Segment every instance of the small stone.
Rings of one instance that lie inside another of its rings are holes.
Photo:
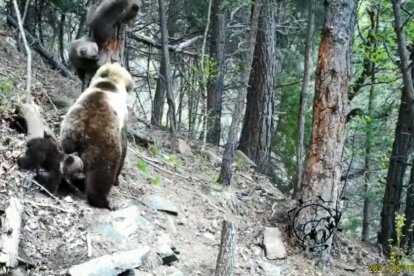
[[[70,196],[66,196],[64,199],[65,202],[72,203],[73,201],[72,197]]]
[[[171,266],[167,271],[167,276],[184,276],[184,273],[177,268],[173,266]]]
[[[150,196],[145,196],[143,199],[143,203],[150,208],[169,213],[173,215],[178,215],[178,208],[169,200],[156,195],[148,195]]]
[[[208,232],[204,232],[203,235],[206,239],[208,239],[212,241],[216,240],[215,239],[214,235]]]
[[[281,268],[272,264],[268,263],[264,261],[258,260],[257,262],[259,266],[260,267],[262,268],[265,274],[265,276],[279,276],[281,273]]]
[[[270,227],[265,227],[264,234],[264,244],[266,252],[266,257],[271,260],[276,259],[283,259],[287,257],[287,253],[284,244],[283,245],[282,235],[279,229]]]

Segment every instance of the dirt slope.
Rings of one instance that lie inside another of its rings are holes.
[[[64,197],[53,197],[43,193],[31,180],[32,174],[18,171],[15,162],[24,149],[24,137],[8,126],[7,119],[15,106],[24,96],[26,66],[24,57],[14,47],[10,32],[0,29],[0,87],[4,87],[1,100],[0,153],[0,205],[4,205],[10,196],[16,196],[24,202],[23,227],[21,235],[21,254],[34,265],[27,271],[27,275],[62,275],[72,266],[83,262],[91,258],[148,245],[151,249],[150,253],[135,275],[213,275],[220,242],[221,223],[224,218],[236,221],[238,228],[235,275],[279,275],[270,269],[279,268],[282,275],[365,275],[367,270],[365,264],[374,258],[372,253],[357,243],[343,239],[343,250],[337,254],[337,265],[330,273],[323,273],[314,267],[312,263],[286,241],[288,258],[280,260],[268,260],[262,246],[264,226],[274,226],[269,220],[273,203],[283,199],[283,195],[269,183],[267,178],[253,173],[247,167],[245,162],[238,162],[233,188],[226,190],[215,184],[219,171],[220,151],[211,147],[206,152],[200,153],[198,141],[189,141],[193,153],[188,155],[171,151],[168,147],[168,133],[131,124],[131,133],[138,131],[151,138],[156,143],[148,149],[137,146],[131,138],[120,185],[111,189],[110,200],[116,211],[101,210],[89,207],[85,200],[72,194]],[[80,86],[77,81],[63,78],[44,64],[39,58],[35,55],[32,89],[39,104],[43,107],[46,120],[56,131],[67,106],[75,99]],[[154,201],[172,212],[158,211],[149,207]],[[168,266],[162,258],[172,254],[179,259]]]

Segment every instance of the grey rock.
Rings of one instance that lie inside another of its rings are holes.
[[[179,213],[178,208],[169,200],[156,195],[148,195],[150,196],[145,196],[143,199],[143,203],[150,208],[176,215]]]
[[[174,255],[174,253],[172,249],[171,248],[171,241],[168,235],[164,234],[160,234],[162,235],[158,236],[155,244],[155,249],[158,255],[162,258],[163,258]]]
[[[92,232],[106,236],[112,239],[113,241],[118,242],[124,241],[135,235],[139,234],[140,230],[146,229],[148,230],[153,228],[153,224],[146,219],[140,215],[140,211],[138,207],[133,205],[129,207],[122,209],[112,213],[104,222],[99,223],[92,228]]]
[[[282,235],[279,229],[270,227],[265,227],[264,234],[264,244],[266,251],[266,257],[271,260],[276,259],[283,259],[287,257],[287,253],[284,244],[283,245]]]
[[[261,267],[263,270],[265,275],[268,276],[279,276],[281,273],[281,268],[275,265],[268,263],[264,261],[258,260],[257,262],[260,268]]]
[[[177,142],[177,148],[178,152],[184,155],[190,156],[194,154],[193,153],[190,146],[187,143],[187,142],[181,139],[178,139]]]

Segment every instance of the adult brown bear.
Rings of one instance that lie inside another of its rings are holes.
[[[132,77],[127,70],[117,63],[108,63],[100,67],[92,79],[90,85],[79,97],[65,116],[61,124],[61,142],[63,150],[66,154],[77,152],[84,163],[86,179],[86,193],[89,204],[96,207],[110,209],[107,197],[112,186],[118,184],[118,177],[121,171],[125,156],[126,148],[126,138],[124,126],[128,115],[127,102],[127,93],[133,89],[134,85]]]

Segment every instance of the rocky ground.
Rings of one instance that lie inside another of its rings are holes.
[[[0,206],[4,207],[12,195],[18,198],[24,203],[23,220],[19,255],[25,265],[20,271],[24,275],[63,275],[72,267],[94,258],[128,250],[135,250],[137,261],[141,256],[142,262],[121,275],[213,275],[220,244],[220,237],[223,218],[237,222],[237,239],[235,275],[368,275],[368,264],[382,259],[369,247],[339,235],[334,253],[335,259],[333,269],[329,272],[323,272],[316,268],[313,262],[305,257],[303,252],[289,243],[285,225],[272,215],[272,206],[277,202],[276,208],[287,208],[289,202],[264,176],[254,173],[248,160],[239,154],[235,163],[236,171],[232,188],[224,189],[215,183],[219,172],[221,157],[221,150],[209,147],[202,151],[199,142],[183,139],[179,153],[169,148],[169,133],[155,129],[149,129],[140,125],[132,118],[130,123],[129,148],[119,187],[114,187],[109,197],[115,211],[92,208],[81,198],[73,194],[54,196],[45,193],[33,182],[31,173],[18,171],[15,160],[24,150],[24,136],[10,126],[10,118],[15,106],[24,99],[24,93],[26,70],[25,57],[17,51],[11,32],[0,29]],[[44,64],[39,57],[35,56],[32,89],[38,103],[44,110],[43,115],[51,128],[57,130],[61,116],[80,90],[77,81],[64,78]],[[140,146],[144,135],[151,145]]]

